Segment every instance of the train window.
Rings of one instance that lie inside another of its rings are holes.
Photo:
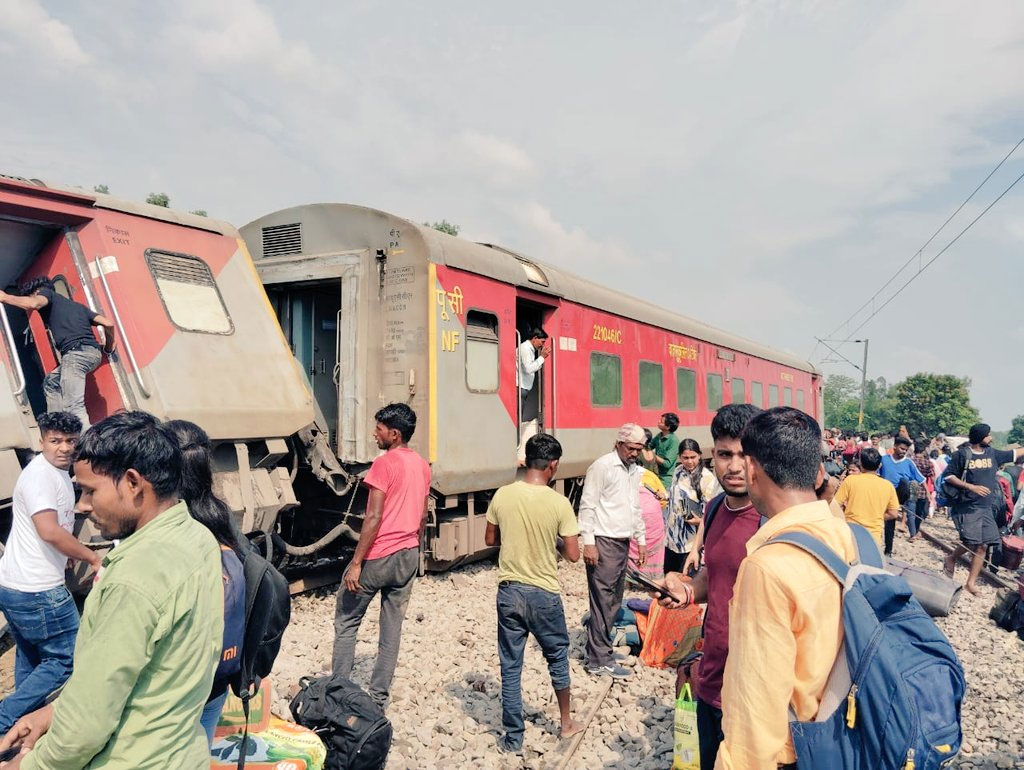
[[[723,382],[722,375],[713,373],[708,373],[706,377],[707,403],[707,407],[708,411],[714,411],[720,408],[723,404]]]
[[[746,403],[746,398],[745,379],[733,377],[731,381],[731,402],[737,404]]]
[[[144,254],[169,319],[179,328],[186,331],[220,334],[233,334],[233,325],[209,266],[201,259],[194,256],[149,249]]]
[[[680,411],[692,411],[696,409],[696,374],[694,370],[685,368],[677,368],[677,406]]]
[[[777,385],[771,384],[773,385],[769,385],[769,407],[775,407],[779,405],[779,389]]]
[[[750,392],[750,403],[758,407],[764,407],[763,398],[763,384],[752,380]]]
[[[801,410],[805,410],[805,395],[803,389],[798,389],[796,392],[796,404],[797,408]]]
[[[592,352],[590,356],[590,371],[591,403],[595,406],[620,406],[622,399],[622,388],[621,361],[619,356],[596,352]]]
[[[663,368],[661,364],[641,360],[639,364],[639,398],[641,408],[660,408],[663,403]]]
[[[789,407],[787,406],[792,406],[792,389],[786,386],[783,391],[783,405]]]
[[[468,309],[466,320],[466,385],[471,392],[486,393],[497,392],[499,383],[499,351],[498,318],[492,313]]]

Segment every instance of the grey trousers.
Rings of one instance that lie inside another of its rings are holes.
[[[84,346],[63,354],[59,366],[44,377],[43,388],[48,411],[63,411],[72,413],[81,419],[83,433],[90,425],[84,402],[86,376],[97,368],[102,360],[102,353],[98,347]]]
[[[419,548],[408,548],[382,558],[364,561],[360,578],[361,591],[352,593],[342,584],[338,591],[335,620],[335,638],[332,663],[333,673],[351,677],[358,630],[370,602],[379,591],[381,598],[378,651],[368,692],[382,707],[386,704],[398,657],[402,627],[413,584],[419,565]]]
[[[610,640],[610,630],[622,602],[626,569],[629,550],[629,540],[596,536],[595,541],[599,557],[597,566],[586,566],[590,615],[587,626],[587,657],[589,666],[604,666],[613,663],[613,651]]]

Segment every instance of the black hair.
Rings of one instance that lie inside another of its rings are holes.
[[[914,452],[919,453],[927,454],[929,445],[929,442],[925,440],[921,440],[914,443]]]
[[[52,279],[44,276],[31,279],[21,285],[19,290],[22,296],[29,296],[39,289],[45,288],[53,290],[54,286]]]
[[[231,548],[241,559],[245,553],[234,526],[230,510],[225,502],[213,493],[212,446],[207,433],[197,424],[184,420],[172,420],[163,425],[176,437],[182,456],[180,494],[186,503],[191,517],[208,528],[219,544]]]
[[[929,452],[929,456],[933,459],[937,459],[939,456],[939,452],[937,449],[933,449]],[[1024,455],[1022,455],[1022,458],[1024,458]]]
[[[562,447],[560,443],[554,436],[544,433],[540,433],[533,436],[526,442],[525,451],[526,466],[531,469],[538,470],[545,470],[551,462],[559,460],[562,455]]]
[[[151,484],[157,497],[163,500],[177,496],[181,480],[182,455],[174,435],[154,415],[141,411],[126,411],[109,416],[91,427],[79,442],[76,454],[76,462],[88,462],[94,473],[110,477],[116,484],[132,468]]]
[[[776,407],[760,413],[751,419],[742,433],[742,446],[745,455],[757,461],[768,477],[777,485],[783,488],[813,491],[817,486],[817,477],[821,464],[821,429],[813,418],[802,411],[791,407]]]
[[[678,429],[680,422],[678,415],[675,413],[669,412],[662,415],[662,419],[666,427],[670,433],[674,433]]]
[[[49,432],[54,432],[69,435],[76,435],[81,433],[82,425],[81,419],[72,413],[60,411],[54,411],[39,415],[36,419],[38,428],[42,437]]]
[[[744,429],[752,418],[764,410],[751,404],[727,404],[720,408],[713,419],[710,428],[713,441],[722,438],[730,438],[737,439],[741,437]]]
[[[909,447],[913,446],[913,441],[905,436],[897,436],[894,440],[894,445],[898,444],[903,445]]]
[[[692,451],[698,454],[702,453],[701,447],[697,441],[691,438],[685,438],[680,443],[678,453],[680,455],[685,451]]]
[[[644,433],[646,438],[645,443],[645,449],[651,449],[651,445],[653,440],[653,434],[651,430],[647,428],[643,428]]]
[[[881,456],[877,449],[871,448],[866,448],[861,450],[860,455],[860,462],[861,468],[865,471],[877,471],[881,463]]]
[[[377,411],[374,418],[376,422],[384,425],[389,429],[399,430],[404,443],[410,441],[415,431],[417,420],[415,412],[405,403],[392,403]]]
[[[867,441],[869,438],[868,434],[864,433],[860,433],[859,437],[861,441]]]
[[[1023,454],[1016,456],[1014,463],[1020,465],[1024,465],[1024,454]]]
[[[533,339],[537,338],[542,339],[548,339],[549,336],[547,332],[543,330],[544,329],[539,327],[535,327],[530,330],[529,335],[527,339]]]

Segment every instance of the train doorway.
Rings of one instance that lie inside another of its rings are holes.
[[[553,356],[549,357],[534,374],[532,385],[526,395],[522,396],[523,387],[522,377],[529,377],[520,366],[521,362],[535,361],[540,352],[526,345],[534,329],[544,329],[550,335],[547,341],[549,345],[554,338],[551,331],[544,327],[552,314],[554,307],[521,297],[516,299],[516,360],[517,386],[519,386],[517,440],[520,462],[524,457],[523,446],[529,437],[539,432],[550,432],[553,427],[552,410],[548,408],[549,401],[553,403],[554,391],[551,362]]]
[[[331,447],[336,453],[338,449],[339,387],[340,366],[339,355],[339,326],[341,318],[341,280],[335,280],[265,287],[286,338],[308,381],[314,397],[317,421],[325,431],[329,431]]]

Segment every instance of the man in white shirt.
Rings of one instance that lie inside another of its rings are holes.
[[[639,494],[642,472],[638,460],[646,440],[643,427],[628,422],[620,428],[613,450],[595,461],[587,471],[579,511],[579,522],[588,582],[590,615],[587,625],[587,673],[623,679],[630,675],[629,669],[616,664],[608,633],[622,602],[630,540],[635,539],[639,547],[638,563],[642,566],[646,559],[645,528],[641,512]]]
[[[76,605],[63,580],[68,558],[86,562],[99,570],[100,558],[73,536],[75,496],[69,472],[81,428],[80,418],[68,412],[48,412],[37,419],[42,441],[42,452],[26,465],[16,484],[13,497],[12,526],[0,564],[0,608],[6,616],[16,646],[15,691],[0,703],[0,734],[6,733],[20,717],[41,707],[49,694],[63,685],[71,673],[73,651],[79,623]]]
[[[529,333],[529,337],[521,343],[518,352],[518,380],[520,399],[520,422],[526,422],[527,418],[525,410],[527,398],[534,386],[537,372],[544,364],[551,352],[548,334],[542,328],[535,328]]]

